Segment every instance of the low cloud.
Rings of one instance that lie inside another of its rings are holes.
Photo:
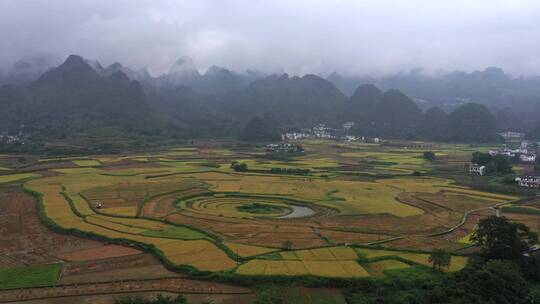
[[[109,64],[117,61],[134,68],[147,67],[154,74],[162,73],[180,56],[190,56],[202,70],[214,64],[237,70],[257,69],[269,72],[287,72],[293,74],[339,72],[345,74],[378,75],[398,72],[420,67],[429,71],[462,69],[468,71],[497,65],[516,75],[535,75],[540,73],[540,2],[513,0],[442,1],[414,0],[401,1],[325,0],[244,0],[151,1],[147,0],[55,0],[43,1],[21,0],[0,0],[0,66],[7,66],[24,57],[47,55],[60,59],[72,53]]]

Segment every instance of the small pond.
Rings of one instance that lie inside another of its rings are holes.
[[[306,206],[293,205],[289,205],[289,206],[292,210],[292,212],[286,215],[278,217],[275,218],[280,219],[290,219],[308,217],[314,215],[315,215],[316,212],[311,208]]]

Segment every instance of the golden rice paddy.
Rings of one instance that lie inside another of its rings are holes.
[[[66,229],[75,229],[114,239],[123,239],[154,246],[173,265],[188,265],[204,271],[226,271],[244,275],[310,275],[340,278],[375,276],[383,275],[385,270],[404,269],[412,265],[430,266],[429,254],[390,250],[355,248],[349,244],[366,244],[372,241],[401,235],[401,226],[405,234],[422,233],[417,227],[427,223],[431,232],[447,229],[468,210],[517,199],[513,196],[490,193],[456,185],[451,179],[412,175],[413,171],[430,172],[432,165],[422,157],[423,150],[391,148],[368,144],[344,144],[335,146],[324,141],[308,141],[305,145],[307,155],[284,161],[263,159],[264,151],[240,154],[234,150],[186,147],[153,154],[49,159],[44,161],[70,161],[80,167],[49,169],[51,174],[16,174],[0,176],[0,183],[28,179],[25,187],[43,194],[44,213],[54,223]],[[314,214],[304,218],[279,218],[292,212],[294,203],[314,209]],[[271,174],[271,168],[293,168],[310,169],[311,175]],[[235,173],[229,165],[235,155],[253,171]],[[448,271],[457,271],[465,266],[468,257],[453,256]],[[449,147],[442,147],[435,151],[439,157],[453,157]],[[243,207],[257,203],[266,206],[267,210],[254,211]],[[429,205],[432,200],[438,211],[411,201],[415,197]],[[472,151],[470,147],[459,147],[461,157]],[[142,218],[147,217],[158,219],[176,218],[172,222]],[[344,234],[341,238],[328,237],[333,234]],[[403,198],[410,193],[410,202]],[[71,200],[70,204],[62,192]]]

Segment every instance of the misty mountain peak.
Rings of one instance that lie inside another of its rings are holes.
[[[484,70],[484,75],[494,80],[501,80],[507,78],[508,76],[504,71],[504,70],[498,67],[489,67]]]
[[[401,99],[401,100],[405,100],[410,99],[410,98],[397,89],[390,89],[384,93],[385,98],[394,98],[398,100]]]
[[[382,93],[375,85],[371,84],[363,84],[359,86],[358,86],[354,93],[354,95],[369,93],[373,95],[382,95]]]
[[[351,97],[351,101],[356,103],[360,103],[364,104],[365,103],[370,104],[378,102],[382,97],[383,93],[375,85],[371,84],[365,84],[358,86]]]
[[[490,66],[485,69],[484,72],[485,73],[496,75],[503,75],[505,74],[504,70],[498,67]]]
[[[332,72],[327,78],[328,80],[332,82],[337,81],[343,81],[343,79],[340,74],[336,72]]]
[[[69,55],[67,59],[65,61],[60,67],[68,68],[71,67],[81,67],[86,66],[90,67],[88,65],[82,57],[78,55]]]
[[[218,75],[227,74],[231,74],[231,73],[228,69],[214,65],[212,65],[207,71],[205,74],[206,75]]]
[[[116,62],[112,64],[108,67],[111,69],[116,70],[121,70],[123,67],[120,63]]]
[[[14,68],[17,70],[28,69],[32,68],[32,66],[31,64],[24,60],[19,60],[14,64]]]
[[[70,55],[61,65],[47,72],[40,77],[40,81],[64,81],[67,83],[75,81],[87,81],[92,80],[98,78],[98,74],[81,56],[75,55]]]
[[[95,71],[100,72],[104,69],[100,62],[97,60],[86,60],[86,63],[92,67]]]
[[[177,60],[175,62],[171,67],[169,71],[170,74],[184,74],[187,72],[192,73],[197,72],[198,74],[198,71],[192,59],[193,58],[191,58],[187,56],[182,56],[184,57],[181,57]]]
[[[147,79],[152,77],[147,68],[145,67],[141,68],[138,72],[143,78],[147,78]]]
[[[126,74],[120,70],[113,72],[112,76],[111,74],[111,79],[116,82],[127,84],[129,84],[130,80]]]

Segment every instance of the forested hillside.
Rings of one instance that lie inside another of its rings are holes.
[[[256,140],[258,133],[245,128],[260,130],[260,139],[275,138],[278,132],[296,130],[322,123],[339,129],[348,120],[356,123],[350,133],[361,136],[474,142],[497,141],[496,132],[505,129],[523,129],[519,119],[510,109],[493,114],[487,107],[467,101],[447,111],[439,107],[426,108],[396,88],[384,91],[372,84],[359,84],[349,98],[331,82],[339,84],[337,73],[327,80],[316,75],[290,76],[286,74],[268,76],[258,72],[239,73],[215,66],[202,75],[188,58],[180,58],[166,74],[154,77],[145,70],[136,71],[117,63],[104,67],[98,62],[87,60],[72,54],[60,65],[38,75],[27,73],[25,77],[4,77],[0,92],[0,108],[4,116],[0,123],[0,131],[11,133],[20,131],[44,139],[68,138],[72,136],[109,136],[134,137],[146,135],[189,139],[200,137],[241,137],[248,140]],[[35,70],[17,63],[20,69]],[[531,127],[532,135],[540,133]]]

